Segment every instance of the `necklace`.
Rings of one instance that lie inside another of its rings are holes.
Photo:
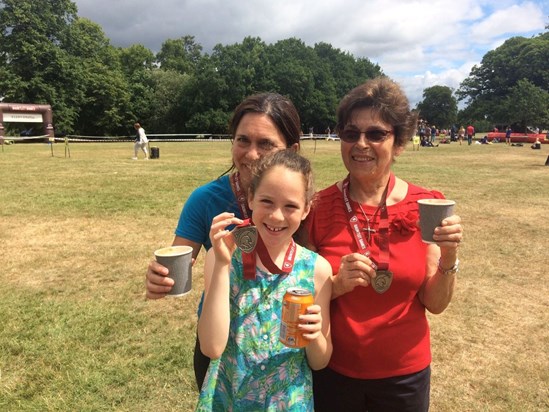
[[[368,218],[368,217],[360,203],[358,204],[361,211],[366,221],[367,227],[363,227],[362,230],[366,232],[367,232],[367,242],[370,243],[371,241],[371,235],[377,232],[370,224],[371,221],[373,225],[373,223],[375,218],[380,209],[381,209],[383,202],[377,207],[377,208],[371,218]]]
[[[376,266],[376,277],[373,279],[372,286],[375,291],[380,294],[385,292],[390,288],[393,278],[393,274],[389,269],[390,248],[389,241],[389,220],[386,202],[388,194],[391,193],[395,185],[395,176],[391,173],[380,203],[378,207],[370,219],[365,213],[360,203],[356,202],[357,203],[367,222],[367,229],[362,228],[354,211],[356,208],[349,197],[349,176],[342,182],[342,194],[346,212],[353,235],[360,253],[367,254],[368,250],[371,233],[377,233],[378,238],[379,252],[376,257],[369,257]],[[374,219],[378,212],[380,213],[378,232],[370,226],[370,220],[373,224]],[[368,244],[364,239],[362,234],[365,230],[368,234]]]

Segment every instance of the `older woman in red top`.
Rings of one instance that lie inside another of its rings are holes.
[[[320,192],[317,203],[307,221],[308,245],[330,261],[333,272],[333,291],[331,305],[331,320],[333,352],[329,367],[314,374],[315,411],[428,411],[429,405],[431,352],[429,327],[425,310],[437,314],[445,310],[452,298],[458,265],[458,247],[462,237],[461,219],[456,215],[446,218],[434,233],[435,244],[423,244],[417,224],[419,218],[417,200],[425,198],[444,198],[440,192],[420,187],[394,176],[390,167],[415,132],[418,116],[410,110],[408,100],[398,85],[387,78],[376,78],[357,87],[341,100],[337,113],[337,130],[341,143],[341,155],[348,174],[344,179]]]

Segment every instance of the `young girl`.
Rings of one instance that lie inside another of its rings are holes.
[[[330,359],[332,348],[330,333],[329,304],[331,293],[331,269],[326,260],[317,254],[296,244],[292,237],[309,212],[313,195],[312,174],[309,161],[291,150],[284,150],[262,158],[255,168],[248,195],[248,203],[251,210],[253,223],[257,229],[258,244],[264,244],[266,253],[261,253],[259,245],[252,253],[246,254],[236,247],[233,234],[225,228],[230,225],[244,223],[232,213],[222,213],[213,219],[210,234],[212,245],[205,258],[205,297],[203,309],[198,325],[198,331],[201,351],[212,359],[197,405],[197,411],[225,410],[246,411],[313,411],[311,369],[323,369]],[[291,287],[305,288],[314,293],[315,304],[308,307],[307,314],[300,316],[300,329],[309,343],[304,349],[285,347],[279,340],[283,294]],[[273,268],[273,264],[285,273],[271,273],[266,267]],[[249,273],[251,265],[252,278],[244,275]],[[251,261],[243,255],[253,256]]]

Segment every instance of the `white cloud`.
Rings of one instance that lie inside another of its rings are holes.
[[[503,9],[497,10],[477,25],[474,26],[471,32],[473,37],[477,39],[480,43],[486,39],[490,42],[490,40],[505,34],[520,33],[526,33],[538,30],[541,31],[544,26],[544,14],[539,6],[531,2],[527,2],[519,5],[515,4]]]
[[[226,0],[74,0],[79,9],[79,14],[101,25],[113,44],[124,47],[139,42],[156,53],[165,40],[191,35],[208,53],[215,44],[231,44],[241,42],[245,36],[259,37],[268,44],[295,36],[311,46],[321,41],[360,57],[366,57],[379,64],[384,72],[401,83],[414,103],[420,100],[424,88],[437,84],[457,88],[462,80],[467,77],[473,64],[478,64],[486,52],[500,46],[507,38],[517,35],[531,35],[543,31],[549,8],[547,0],[528,1],[504,0],[346,0],[277,0],[234,1]]]
[[[414,107],[423,99],[423,90],[436,85],[449,87],[454,90],[457,90],[461,82],[469,75],[470,71],[474,64],[479,64],[476,62],[466,62],[459,67],[446,70],[438,73],[434,73],[428,70],[422,73],[413,75],[401,76],[398,75],[393,77],[403,88],[409,98],[411,106]]]

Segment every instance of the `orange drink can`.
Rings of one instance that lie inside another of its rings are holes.
[[[282,316],[280,328],[280,341],[288,347],[297,348],[305,347],[309,342],[303,336],[302,332],[298,329],[299,321],[299,315],[306,313],[308,307],[314,304],[314,298],[311,292],[305,288],[294,287],[287,290],[283,298],[282,307]]]

